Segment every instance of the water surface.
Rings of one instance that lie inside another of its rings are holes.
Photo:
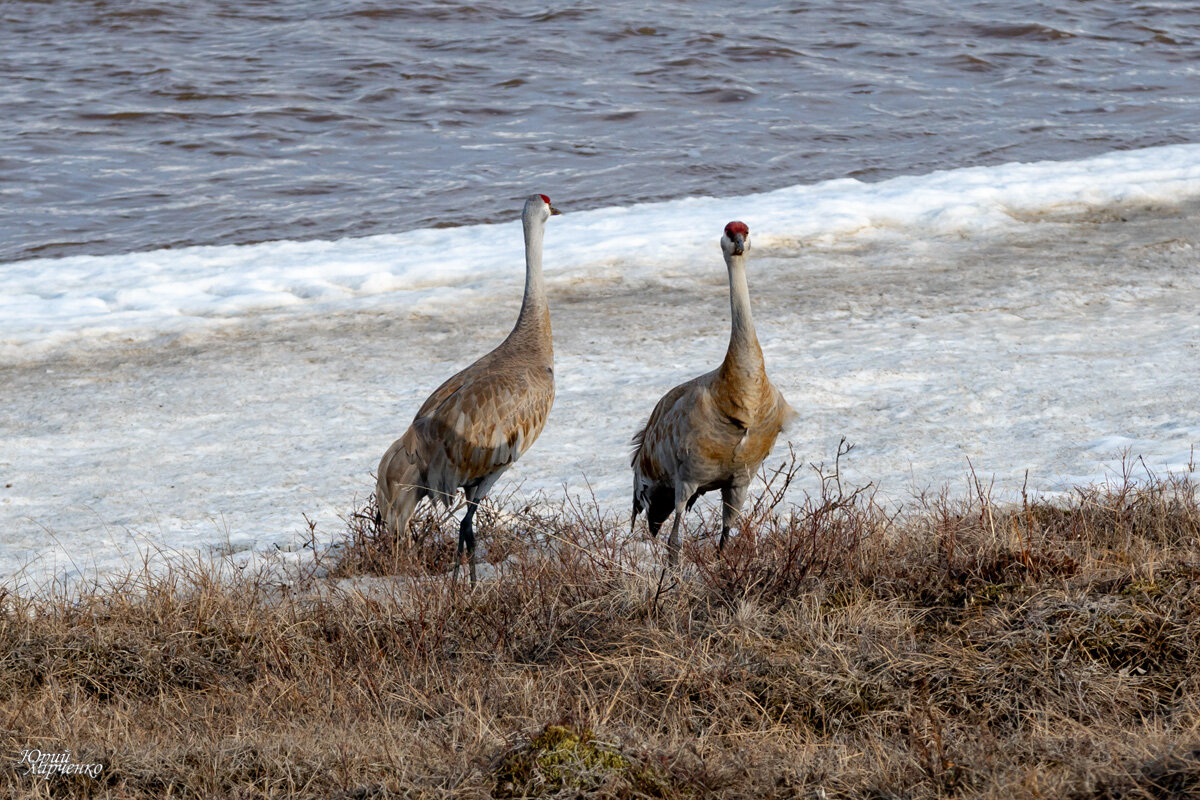
[[[876,2],[844,0],[791,4],[701,1],[565,3],[550,9],[512,0],[410,3],[328,0],[294,3],[212,0],[185,3],[58,0],[0,4],[0,262],[39,256],[122,253],[163,247],[354,236],[513,218],[520,197],[542,190],[570,210],[702,194],[729,196],[840,177],[871,180],[961,166],[1082,157],[1111,150],[1200,140],[1200,7],[1186,2]]]

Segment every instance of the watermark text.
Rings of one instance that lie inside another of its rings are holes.
[[[71,751],[67,750],[60,752],[46,752],[35,749],[26,749],[21,752],[21,758],[17,765],[26,765],[26,774],[46,778],[56,774],[65,775],[86,775],[94,779],[99,777],[104,765],[98,763],[81,763],[73,761],[71,757]]]

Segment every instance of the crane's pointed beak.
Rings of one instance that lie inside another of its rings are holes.
[[[736,256],[744,255],[745,249],[745,242],[743,234],[738,233],[733,235],[732,242],[732,255],[738,255]]]
[[[563,212],[553,206],[549,206],[551,216],[557,215],[561,215]]]

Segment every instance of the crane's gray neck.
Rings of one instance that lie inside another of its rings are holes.
[[[732,315],[730,340],[725,360],[720,371],[728,377],[742,377],[764,370],[761,349],[757,338],[751,310],[745,267],[746,257],[725,254],[729,273],[730,297]]]
[[[516,335],[520,332],[536,332],[543,333],[545,337],[549,337],[550,323],[548,305],[545,293],[542,270],[542,257],[545,220],[531,215],[524,215],[523,220],[526,262],[526,281],[522,307],[515,326],[511,335]]]

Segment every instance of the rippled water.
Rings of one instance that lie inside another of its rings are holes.
[[[1200,140],[1200,8],[1189,2],[971,2],[840,0],[788,5],[686,1],[553,4],[554,11],[514,0],[420,3],[326,0],[293,4],[247,0],[174,3],[57,0],[0,3],[0,262],[39,255],[102,254],[167,246],[339,237],[511,218],[518,198],[536,189],[570,210],[698,194],[732,195],[836,177],[879,178],[957,166],[1084,156],[1108,150]]]

